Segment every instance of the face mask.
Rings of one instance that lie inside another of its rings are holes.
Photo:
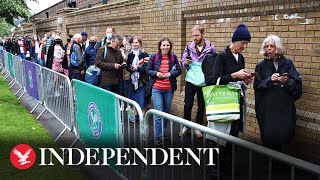
[[[96,42],[89,42],[90,46],[93,46],[93,48],[96,44]]]
[[[112,36],[112,33],[106,33],[107,40],[108,38],[109,40]]]

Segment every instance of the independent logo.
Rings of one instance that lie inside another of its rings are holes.
[[[28,76],[29,84],[30,88],[33,88],[33,84],[32,73],[30,69],[28,72]]]
[[[95,103],[94,102],[90,102],[88,106],[88,120],[90,129],[94,137],[97,139],[100,137],[102,130],[102,125],[100,113]]]
[[[13,148],[10,154],[10,158],[11,162],[16,168],[24,170],[29,168],[32,167],[36,160],[36,156],[35,152],[33,148],[26,144],[19,144]]]

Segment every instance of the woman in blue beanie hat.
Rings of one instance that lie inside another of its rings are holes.
[[[247,46],[251,39],[250,33],[245,24],[240,24],[234,32],[232,37],[232,41],[230,45],[226,47],[223,51],[219,53],[215,59],[215,62],[213,67],[212,74],[205,74],[206,77],[213,77],[211,81],[205,85],[215,85],[218,80],[220,85],[224,85],[232,82],[236,82],[241,84],[243,92],[245,90],[247,85],[253,82],[254,73],[249,73],[245,68],[245,63],[244,58],[241,53]],[[244,97],[240,97],[240,110],[241,118],[238,120],[230,122],[208,122],[208,127],[236,137],[238,137],[239,131],[242,131],[245,124],[245,101]],[[220,169],[222,176],[227,175],[231,173],[232,159],[232,145],[231,143],[219,141],[220,147]],[[211,136],[207,136],[206,138],[216,141],[218,143],[217,139]],[[217,171],[214,169],[210,169],[211,173],[209,172],[212,176]]]

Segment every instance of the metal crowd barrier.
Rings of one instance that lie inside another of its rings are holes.
[[[42,68],[40,65],[30,61],[24,60],[23,63],[23,69],[25,76],[24,83],[25,81],[24,87],[24,91],[37,100],[38,100],[38,102],[30,112],[31,113],[41,104],[43,104],[43,100],[42,85],[42,77],[41,68]],[[23,95],[22,93],[21,97]]]
[[[43,101],[45,108],[39,115],[37,118],[38,120],[40,117],[46,110],[53,114],[65,127],[58,136],[55,140],[56,141],[63,135],[66,130],[73,131],[73,121],[74,117],[73,112],[73,99],[70,81],[68,77],[62,74],[49,69],[42,67],[41,70],[42,77],[41,81],[42,87]]]
[[[310,173],[314,176],[319,180],[320,178],[320,166],[310,163],[300,159],[272,150],[250,142],[232,136],[206,127],[173,115],[169,114],[154,109],[150,109],[145,115],[144,123],[141,128],[141,132],[143,135],[141,141],[143,141],[143,146],[146,147],[146,143],[150,144],[153,136],[150,136],[149,125],[149,119],[153,119],[151,117],[155,115],[165,118],[169,121],[167,129],[169,132],[169,139],[166,145],[172,147],[180,143],[178,146],[186,147],[185,145],[184,141],[188,138],[187,136],[178,138],[173,138],[179,136],[172,130],[178,127],[179,131],[181,131],[182,127],[185,126],[191,129],[191,140],[187,139],[191,144],[191,145],[187,147],[192,147],[197,146],[206,147],[209,140],[206,140],[205,136],[209,135],[213,136],[217,138],[219,143],[224,140],[232,144],[232,179],[236,179],[235,171],[236,167],[235,162],[236,153],[235,152],[236,146],[242,147],[248,150],[249,155],[248,157],[249,159],[248,176],[246,179],[253,180],[253,163],[252,161],[253,153],[257,153],[266,156],[268,159],[268,173],[267,175],[269,180],[273,179],[272,178],[272,160],[277,160],[282,162],[289,166],[290,166],[290,176],[291,180],[295,179],[296,171],[298,168],[306,171]],[[206,167],[203,163],[203,165],[197,169],[192,166],[191,172],[187,172],[182,170],[180,173],[169,168],[162,168],[162,174],[156,174],[156,177],[150,177],[153,179],[179,179],[184,179],[184,177],[195,179],[207,179],[206,172]],[[194,140],[193,130],[198,130],[202,132],[204,138],[201,140]],[[217,179],[221,179],[219,175],[220,174],[219,170],[220,166],[219,157],[218,153],[217,162],[217,172],[218,174]],[[166,174],[165,173],[171,170],[171,172]],[[162,145],[163,149],[166,146]],[[178,140],[177,143],[173,141]],[[146,173],[151,172],[147,170]],[[146,176],[150,178],[147,173]],[[219,144],[217,147],[220,148]]]
[[[89,147],[94,146],[99,148],[101,146],[106,147],[104,146],[110,147],[108,142],[113,142],[111,146],[130,148],[141,148],[139,127],[143,120],[142,110],[141,109],[137,102],[111,92],[88,84],[77,80],[72,80],[71,82],[74,95],[75,119],[74,125],[77,139],[81,141]],[[111,166],[116,172],[129,179],[140,179],[142,172],[142,168],[135,166]],[[92,126],[98,127],[100,125],[91,125],[91,121],[98,123],[98,120],[102,127],[101,136],[98,131],[100,129]],[[135,122],[130,122],[128,117],[137,115],[138,117]],[[108,114],[114,114],[115,119],[109,119]],[[112,135],[106,138],[106,133],[111,133]],[[93,108],[95,114],[90,115]],[[94,138],[91,133],[95,133]],[[91,95],[87,93],[91,91]],[[114,139],[114,134],[117,137]],[[76,142],[75,140],[71,146]],[[130,156],[129,158],[134,158]]]
[[[123,138],[122,143],[123,141],[122,147],[129,148],[138,148],[142,151],[142,140],[141,142],[142,135],[140,132],[140,128],[143,123],[143,115],[142,110],[138,103],[132,100],[116,94],[115,96],[120,106],[121,116],[120,123],[121,121],[121,129],[123,136],[120,136]],[[128,178],[129,179],[142,179],[143,171],[143,166],[139,164],[139,166],[122,166],[121,169],[121,174]],[[131,122],[129,116],[134,116],[135,120],[135,121]],[[128,158],[132,161],[133,159],[132,153]],[[135,116],[136,114],[138,117],[137,119]]]
[[[21,90],[23,91],[21,95],[17,98],[20,99],[26,92],[24,87],[25,81],[24,82],[25,77],[24,72],[23,61],[20,57],[12,55],[13,66],[13,70],[15,75],[14,79],[15,79],[14,83],[11,84],[10,88],[12,88],[16,82],[20,87],[14,95],[16,96]]]
[[[4,51],[2,47],[2,50],[0,50],[0,71],[2,75],[3,73],[3,69],[5,68],[4,59],[4,53],[5,49]]]
[[[3,53],[4,57],[3,55],[4,61],[3,60],[4,64],[3,74],[5,74],[4,79],[5,81],[10,75],[9,70],[8,57],[8,53],[9,52],[5,51]]]

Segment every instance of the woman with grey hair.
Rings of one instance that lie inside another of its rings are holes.
[[[300,98],[302,93],[302,83],[300,74],[297,71],[292,61],[284,56],[285,50],[280,38],[275,35],[268,35],[263,42],[261,48],[260,53],[265,56],[265,59],[256,65],[256,75],[254,80],[255,100],[255,110],[260,129],[262,142],[264,146],[274,150],[281,151],[281,145],[290,142],[294,135],[296,123],[296,110],[294,102]]]

